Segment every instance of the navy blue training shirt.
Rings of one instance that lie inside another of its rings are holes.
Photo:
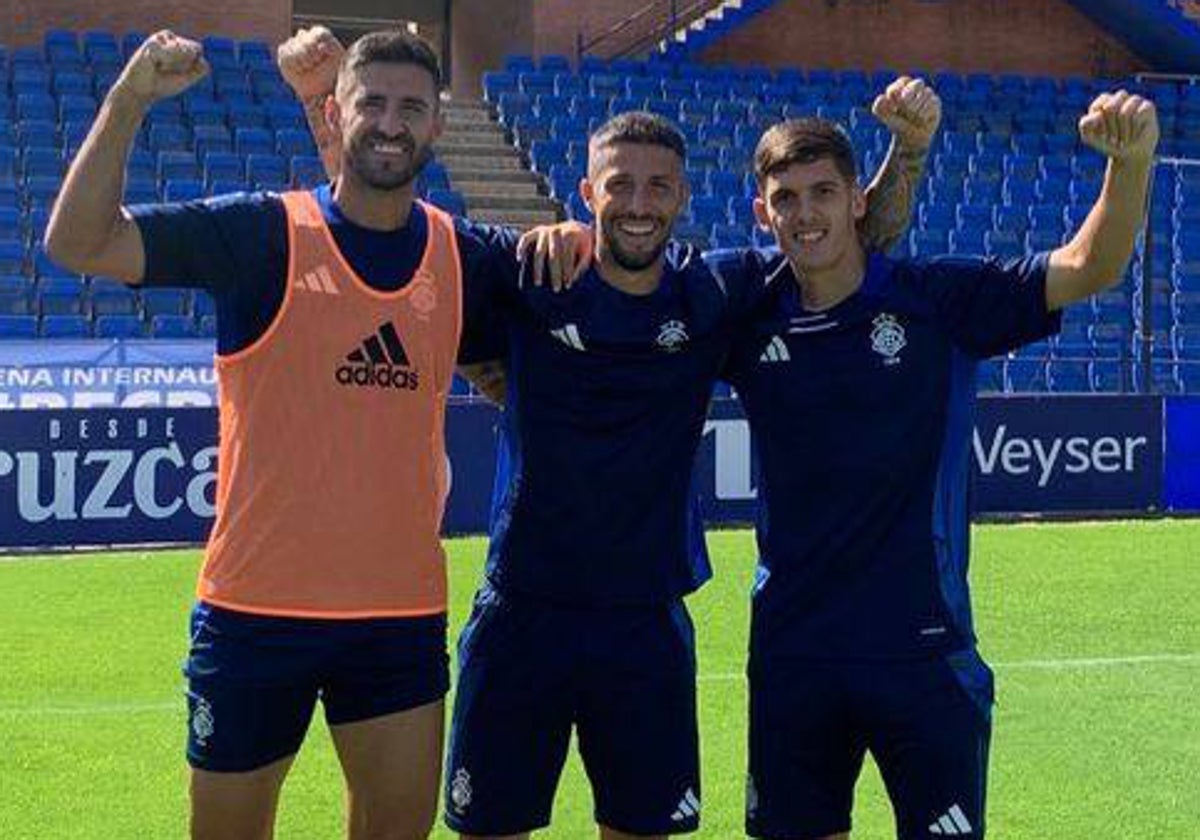
[[[217,313],[217,351],[223,356],[252,345],[270,326],[284,299],[288,267],[287,213],[278,194],[242,193],[177,204],[140,205],[129,208],[142,233],[146,257],[143,285],[200,288],[213,295]],[[384,232],[361,227],[348,220],[334,201],[328,184],[313,190],[340,251],[359,276],[379,291],[397,291],[411,279],[423,256],[428,236],[428,220],[420,205],[414,203],[408,223],[398,231]],[[455,219],[463,278],[463,327],[458,360],[465,364],[491,360],[501,355],[488,308],[496,272],[516,272],[515,236],[503,229]]]
[[[936,655],[970,647],[974,642],[967,578],[969,527],[969,460],[977,361],[1057,332],[1062,318],[1045,308],[1046,254],[1009,262],[964,258],[911,262],[871,256],[863,286],[846,300],[823,312],[806,312],[790,266],[776,251],[712,254],[712,266],[728,281],[746,275],[772,278],[769,292],[731,354],[725,375],[738,393],[748,417],[759,460],[758,547],[761,561],[755,589],[751,650],[753,659],[779,657],[902,658]]]
[[[507,390],[487,572],[488,581],[498,589],[593,606],[617,606],[671,601],[697,588],[710,574],[692,476],[695,453],[702,435],[711,392],[728,349],[733,326],[753,301],[753,285],[722,286],[692,248],[673,244],[668,248],[665,273],[656,291],[642,296],[627,294],[609,284],[593,269],[562,294],[524,283],[511,287],[502,311],[507,334]]]

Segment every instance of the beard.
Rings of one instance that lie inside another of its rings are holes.
[[[655,264],[665,252],[669,241],[669,234],[664,236],[647,251],[643,252],[631,252],[623,248],[619,240],[619,234],[614,230],[620,220],[614,220],[610,223],[602,226],[601,235],[605,245],[614,262],[623,270],[633,272],[645,270]]]
[[[399,138],[385,142],[404,146],[408,153],[407,164],[401,165],[392,161],[380,161],[375,159],[376,153],[371,150],[371,146],[383,138],[373,136],[360,139],[351,145],[344,156],[344,164],[365,186],[382,191],[395,191],[408,187],[433,156],[432,144],[418,144],[410,138]]]

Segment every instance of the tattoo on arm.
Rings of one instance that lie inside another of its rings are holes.
[[[488,362],[459,366],[458,371],[461,376],[468,381],[491,402],[500,407],[504,405],[506,389],[506,374],[503,361],[497,360]]]
[[[866,192],[868,201],[867,214],[862,223],[862,234],[865,246],[870,250],[886,251],[896,244],[906,233],[910,225],[920,179],[924,176],[928,154],[927,150],[914,151],[906,149],[893,141],[886,160]]]
[[[340,175],[340,144],[338,139],[330,129],[325,118],[325,103],[328,97],[324,95],[317,95],[303,101],[305,115],[327,175],[332,182]]]

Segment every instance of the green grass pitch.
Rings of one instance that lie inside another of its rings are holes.
[[[1002,840],[1198,840],[1200,829],[1200,520],[976,527],[972,575],[983,653],[997,667],[998,693],[990,792],[990,836]],[[184,721],[180,670],[198,551],[0,559],[0,837],[4,840],[79,838],[175,838],[185,836]],[[744,771],[744,655],[754,544],[748,532],[716,532],[711,537],[716,579],[690,601],[698,632],[705,811],[700,838],[740,838]],[[343,796],[333,755],[319,715],[283,794],[279,838],[339,838]],[[593,837],[590,799],[578,761],[572,758],[561,785],[553,827],[539,837],[571,839]],[[450,542],[454,627],[462,622],[480,573],[484,543],[474,539]],[[869,767],[859,788],[854,833],[865,840],[892,837],[891,820],[875,770]]]

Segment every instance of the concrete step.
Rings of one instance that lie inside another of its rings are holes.
[[[526,171],[520,157],[515,154],[509,155],[504,155],[492,153],[484,154],[465,154],[461,148],[453,148],[444,153],[439,151],[438,158],[448,168],[452,179],[460,168],[464,170],[519,171]]]
[[[444,136],[435,144],[440,154],[452,155],[509,156],[515,157],[519,154],[516,149],[503,140],[489,142],[489,138],[464,137]]]
[[[480,209],[497,210],[512,210],[519,211],[528,210],[532,211],[543,210],[557,211],[557,204],[551,198],[540,196],[473,195],[466,198],[468,206],[472,210]]]
[[[452,115],[484,114],[491,115],[492,111],[492,106],[482,100],[453,100],[443,103],[442,110],[448,117]]]
[[[486,182],[492,184],[540,184],[541,180],[539,176],[525,169],[487,169],[476,166],[472,160],[469,164],[452,165],[447,163],[451,178],[455,183],[462,182]]]
[[[447,124],[442,140],[449,138],[461,139],[473,138],[487,142],[497,142],[508,144],[507,136],[504,130],[498,124],[491,122],[482,122],[478,123],[451,123]]]
[[[472,219],[483,223],[504,225],[516,228],[524,229],[543,224],[553,224],[560,220],[557,212],[545,210],[528,211],[481,209],[470,211],[468,215]]]
[[[453,184],[454,188],[469,198],[475,196],[525,197],[538,198],[542,195],[539,189],[539,184],[535,181],[505,182],[468,180],[460,177],[453,177]]]

